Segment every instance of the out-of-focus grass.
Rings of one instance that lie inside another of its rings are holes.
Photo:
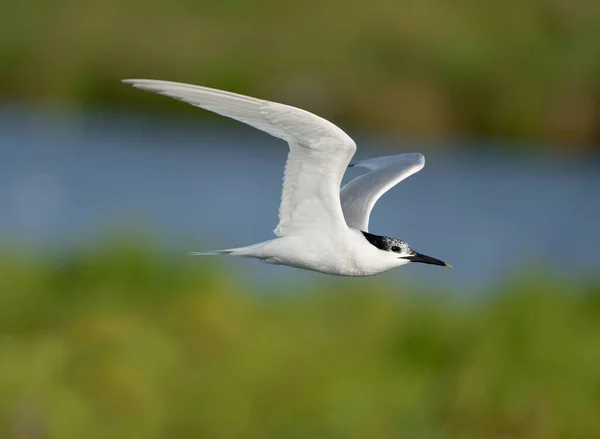
[[[304,106],[353,128],[424,138],[476,136],[561,141],[592,146],[599,140],[600,94],[600,3],[596,0],[563,1],[559,0],[507,0],[500,2],[425,0],[374,0],[354,8],[341,0],[303,0],[280,2],[265,0],[103,0],[21,0],[5,2],[0,15],[0,96],[68,104],[140,105],[144,107],[185,108],[142,93],[128,93],[118,80],[125,77],[147,77],[200,83]]]
[[[600,283],[593,289],[550,278],[516,279],[485,300],[466,303],[429,294],[421,295],[409,287],[403,293],[375,278],[339,283],[335,278],[321,287],[278,294],[256,294],[246,287],[243,280],[205,260],[170,258],[144,246],[121,244],[80,252],[68,258],[34,259],[6,251],[0,259],[0,438],[112,438],[405,438],[409,439],[576,438],[600,437]]]

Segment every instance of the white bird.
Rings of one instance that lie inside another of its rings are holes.
[[[285,167],[278,225],[274,231],[277,238],[249,246],[205,252],[191,253],[197,255],[225,254],[259,259],[265,263],[285,265],[334,275],[349,276],[371,276],[413,262],[417,262],[450,267],[445,262],[416,252],[403,240],[371,234],[368,230],[370,213],[377,200],[386,192],[401,181],[422,169],[425,162],[423,155],[416,153],[375,158],[348,165],[357,148],[355,142],[342,130],[330,122],[307,111],[286,105],[211,88],[167,81],[140,79],[128,79],[123,81],[137,88],[165,95],[242,122],[286,141],[289,145],[289,153]],[[340,189],[342,178],[348,166],[362,167],[371,171],[354,179]]]

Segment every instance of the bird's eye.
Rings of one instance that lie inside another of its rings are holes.
[[[400,247],[396,246],[392,246],[391,249],[392,252],[400,252]]]

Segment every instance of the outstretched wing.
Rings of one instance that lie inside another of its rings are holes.
[[[403,180],[422,169],[426,163],[423,155],[416,153],[412,153],[374,158],[356,163],[350,166],[364,167],[371,171],[354,179],[341,188],[341,203],[347,226],[368,232],[370,213],[377,200],[386,192]]]
[[[346,226],[340,203],[340,188],[342,177],[356,149],[354,141],[338,127],[324,119],[309,112],[290,106],[205,87],[166,81],[138,79],[129,79],[123,81],[137,88],[151,91],[177,99],[236,120],[240,121],[288,142],[290,150],[285,167],[281,202],[279,212],[279,223],[274,233],[280,236],[295,234],[307,229],[316,228],[335,230]]]

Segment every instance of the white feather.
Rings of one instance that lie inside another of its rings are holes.
[[[311,228],[338,230],[346,227],[340,203],[340,188],[342,177],[356,149],[354,141],[338,127],[324,119],[304,110],[286,105],[201,86],[165,81],[141,79],[129,79],[123,81],[137,88],[151,91],[168,96],[240,121],[288,142],[290,150],[285,167],[278,225],[274,232],[279,236],[296,234]]]
[[[376,202],[382,195],[400,182],[422,169],[425,164],[424,155],[417,153],[404,154],[373,158],[356,163],[352,166],[368,168],[369,172],[354,179],[341,188],[341,200],[343,212],[348,226],[360,230],[368,232],[370,214]]]

